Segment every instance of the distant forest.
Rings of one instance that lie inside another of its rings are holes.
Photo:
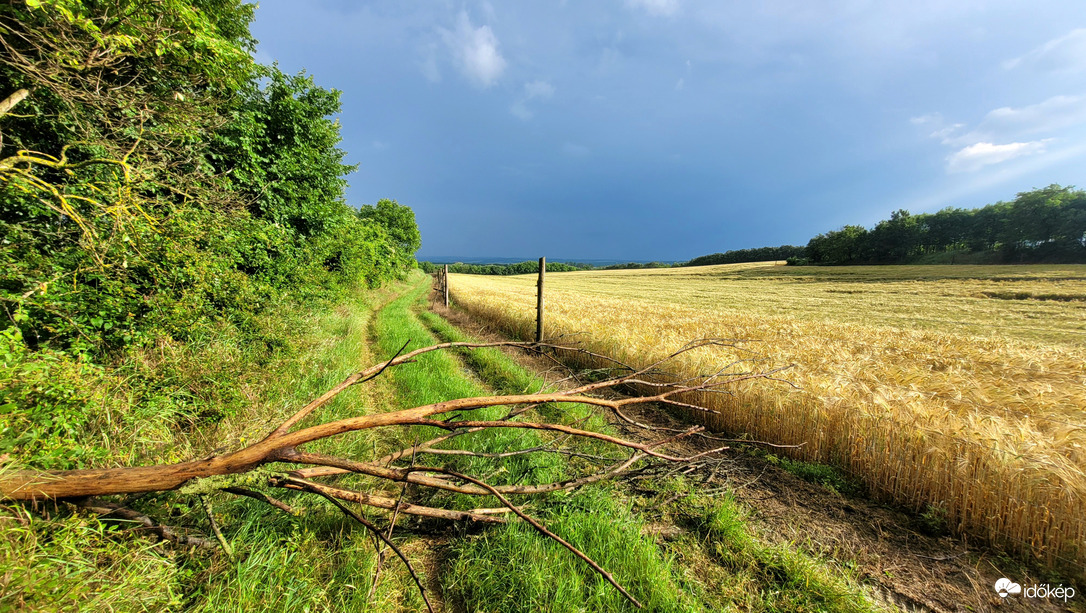
[[[1086,191],[1052,185],[1045,188],[1019,193],[1013,202],[1000,202],[975,209],[946,208],[933,214],[912,215],[907,210],[899,210],[870,230],[861,226],[851,225],[812,238],[807,245],[805,256],[809,262],[818,264],[943,263],[1086,263]]]
[[[778,247],[767,247],[733,250],[722,253],[700,256],[680,265],[682,266],[696,266],[766,261],[787,260],[806,257],[806,248],[802,246],[783,245]]]
[[[691,266],[774,260],[786,260],[791,264],[943,264],[1048,263],[1086,263],[1086,191],[1053,185],[1045,188],[1019,193],[1013,202],[1001,202],[974,209],[946,208],[932,214],[914,214],[899,209],[870,229],[857,225],[849,225],[814,237],[803,247],[789,245],[732,251],[698,257],[680,265]]]
[[[914,215],[902,208],[870,229],[857,225],[849,225],[814,237],[804,246],[787,245],[735,250],[696,257],[686,262],[672,264],[659,262],[618,264],[604,267],[574,263],[547,263],[548,272],[714,265],[777,260],[785,260],[791,265],[907,264],[1086,263],[1086,191],[1055,185],[1020,193],[1012,202],[999,202],[975,209],[946,208],[935,213]],[[538,271],[538,262],[528,261],[515,264],[450,264],[449,272],[475,274],[530,274]],[[419,262],[425,272],[435,272],[441,266],[427,262]]]

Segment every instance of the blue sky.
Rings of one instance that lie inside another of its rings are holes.
[[[598,0],[590,2],[383,2],[262,0],[253,26],[260,62],[277,61],[286,72],[308,71],[324,87],[342,90],[342,147],[360,170],[349,176],[348,202],[356,206],[391,197],[415,210],[424,243],[418,256],[680,260],[731,249],[805,243],[812,235],[852,223],[871,225],[898,208],[930,213],[946,206],[976,207],[1053,183],[1086,186],[1086,8],[1080,1],[772,0],[737,2],[678,0]]]

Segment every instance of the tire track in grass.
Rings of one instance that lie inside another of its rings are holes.
[[[542,537],[520,521],[453,540],[440,570],[444,596],[464,610],[515,611],[626,611],[634,609],[615,589],[562,547]],[[652,611],[704,611],[695,593],[699,590],[681,576],[652,540],[641,535],[643,525],[610,484],[580,490],[513,500],[613,573],[616,578]],[[491,393],[462,372],[458,358],[446,352],[433,352],[390,372],[402,407]],[[430,289],[424,277],[415,288],[392,302],[377,315],[375,326],[379,355],[389,356],[409,340],[408,350],[438,342],[414,310]],[[451,462],[457,470],[480,476],[492,483],[539,483],[560,479],[567,474],[566,462],[553,453],[496,460],[487,458],[457,458]],[[498,390],[522,388],[533,383],[532,377],[498,350],[475,352],[465,360],[481,378]],[[451,440],[449,445],[481,451],[496,452],[539,445],[545,440],[539,433],[496,430],[469,434]],[[463,508],[495,504],[494,500],[436,494],[434,499]],[[452,327],[424,314],[428,323],[444,335],[457,333]],[[481,419],[500,418],[504,411],[497,407],[476,412]],[[417,429],[408,436],[423,439],[434,429]]]

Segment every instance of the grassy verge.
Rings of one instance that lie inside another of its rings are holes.
[[[424,606],[406,572],[396,564],[386,564],[374,594],[369,594],[377,559],[366,532],[343,518],[340,512],[316,497],[275,494],[304,512],[304,516],[289,516],[253,500],[222,498],[220,520],[236,550],[235,561],[192,557],[186,566],[190,572],[188,611],[248,610],[303,611],[389,611],[416,610]],[[297,362],[293,374],[279,381],[282,395],[273,414],[282,418],[361,367],[377,361],[369,347],[370,310],[356,305],[343,305],[321,317],[305,359]],[[389,409],[387,391],[370,386],[352,388],[308,418],[307,424]],[[312,450],[346,456],[367,457],[380,442],[376,433],[363,432],[320,442]],[[261,412],[236,423],[239,437],[262,435],[278,421]]]

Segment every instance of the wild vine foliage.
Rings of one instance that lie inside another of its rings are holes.
[[[320,87],[305,74],[291,75],[253,61],[255,41],[248,30],[255,6],[234,0],[6,0],[0,3],[0,100],[8,100],[0,119],[0,330],[4,331],[4,372],[0,373],[0,405],[9,406],[0,436],[0,453],[23,449],[16,441],[37,418],[25,418],[17,429],[11,416],[56,403],[19,383],[74,360],[84,364],[117,365],[130,352],[155,344],[204,343],[230,329],[241,338],[264,338],[255,321],[277,305],[328,301],[359,285],[376,286],[413,268],[417,239],[408,254],[399,236],[416,229],[412,212],[394,201],[383,201],[397,225],[362,216],[344,200],[345,175],[354,170],[339,147],[340,92]]]

